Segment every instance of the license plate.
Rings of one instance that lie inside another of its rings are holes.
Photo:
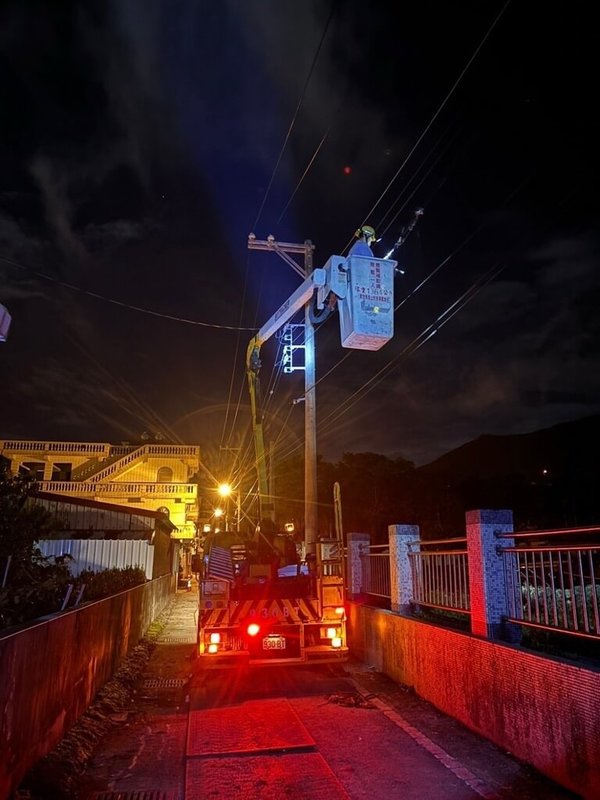
[[[272,636],[263,638],[263,650],[284,650],[286,647],[286,639],[282,636]]]

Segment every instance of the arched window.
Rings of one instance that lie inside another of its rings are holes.
[[[168,519],[170,516],[170,512],[168,508],[164,506],[158,508],[157,511],[166,515]]]
[[[157,482],[162,483],[168,483],[172,482],[173,478],[173,470],[169,467],[162,467],[158,469],[157,478]]]

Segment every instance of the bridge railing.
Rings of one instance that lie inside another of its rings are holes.
[[[348,533],[348,588],[351,597],[371,596],[388,600],[391,610],[413,615],[417,609],[424,613],[429,609],[461,624],[469,620],[471,633],[488,638],[506,638],[518,642],[523,627],[536,628],[600,640],[600,527],[579,528],[521,533],[513,531],[512,512],[507,510],[479,510],[466,513],[466,538],[421,540],[418,526],[390,525],[388,531],[389,545],[371,546],[368,534]]]
[[[600,638],[600,546],[599,539],[600,527],[589,527],[519,533],[511,535],[519,541],[517,545],[497,548],[504,561],[505,584],[508,597],[508,621],[516,624],[563,632],[585,637]],[[582,543],[596,538],[596,543]]]
[[[419,606],[451,611],[470,613],[470,598],[466,538],[420,541],[411,544],[408,554],[412,578],[412,602]]]
[[[389,600],[391,596],[390,577],[390,562],[389,545],[362,545],[360,555],[362,580],[361,589],[362,593]]]

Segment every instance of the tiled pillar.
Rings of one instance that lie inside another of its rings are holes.
[[[497,552],[497,545],[510,546],[514,545],[514,539],[497,539],[496,533],[513,533],[513,516],[511,510],[475,510],[466,512],[466,528],[471,608],[471,630],[474,635],[490,638],[499,638],[503,618],[508,612],[508,599],[505,585],[502,556]]]
[[[362,570],[360,557],[363,546],[367,552],[370,544],[370,535],[356,532],[347,534],[348,580],[348,591],[350,598],[360,595],[362,582]]]
[[[405,525],[390,525],[388,528],[390,559],[391,610],[398,612],[408,612],[410,608],[410,603],[413,596],[413,581],[409,555],[411,544],[420,540],[419,526]]]

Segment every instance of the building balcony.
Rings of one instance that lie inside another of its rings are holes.
[[[193,445],[154,444],[132,445],[113,445],[108,443],[47,441],[41,440],[0,440],[0,452],[4,453],[9,458],[19,454],[36,455],[40,456],[49,455],[54,455],[58,456],[67,454],[100,458],[105,458],[118,455],[123,456],[129,453],[143,448],[144,454],[159,457],[163,456],[199,460],[200,456],[200,447]]]
[[[37,484],[40,491],[49,492],[55,494],[97,498],[112,498],[116,497],[129,498],[142,498],[146,497],[159,498],[181,498],[190,504],[197,499],[197,484],[159,483],[132,483],[126,482],[94,483],[79,481],[42,481]]]
[[[31,440],[0,440],[0,451],[9,457],[19,454],[34,454],[41,456],[50,454],[57,455],[62,455],[66,454],[95,457],[107,457],[111,451],[112,445],[104,443],[66,442]]]

